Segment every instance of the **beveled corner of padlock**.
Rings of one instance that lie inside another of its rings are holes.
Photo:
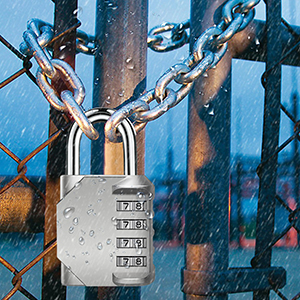
[[[126,177],[121,180],[116,184],[112,186],[112,193],[115,194],[125,194],[123,195],[130,194],[135,195],[139,193],[149,197],[150,198],[154,197],[155,189],[155,188],[151,181],[144,175],[127,175]]]

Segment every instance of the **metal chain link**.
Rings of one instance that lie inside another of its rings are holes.
[[[154,120],[179,103],[184,98],[188,95],[193,86],[194,81],[210,69],[215,67],[225,54],[228,47],[228,41],[238,32],[244,29],[254,17],[255,13],[254,8],[261,0],[230,0],[225,3],[222,13],[222,20],[218,25],[209,28],[202,33],[195,43],[191,54],[183,63],[174,65],[170,68],[157,80],[155,89],[149,91],[137,99],[125,105],[115,112],[107,121],[105,127],[105,134],[110,141],[116,142],[118,138],[116,132],[116,128],[124,118],[131,117],[137,132],[141,130],[148,121]],[[180,24],[170,23],[165,23],[150,30],[148,38],[148,46],[155,51],[163,52],[172,50],[183,46],[189,39],[186,29],[190,27],[190,22],[186,21]],[[182,86],[176,92],[168,86],[173,80]],[[171,32],[171,39],[168,40],[159,33]],[[149,104],[156,99],[157,105],[149,109]],[[146,103],[148,107],[144,110],[140,103]]]
[[[20,51],[21,51],[28,56],[33,56],[39,65],[36,75],[36,81],[43,94],[50,104],[56,109],[63,112],[67,112],[71,115],[88,138],[93,139],[93,140],[98,138],[99,134],[88,119],[85,114],[84,110],[81,105],[85,97],[85,90],[82,82],[70,65],[62,60],[58,59],[52,59],[46,46],[49,45],[53,37],[53,29],[51,25],[40,20],[36,19],[31,19],[27,24],[27,29],[23,34],[24,41],[20,46]],[[80,39],[77,40],[77,49],[83,52],[92,52],[88,45],[92,38],[89,36],[81,32],[79,35]],[[53,80],[58,78],[58,76],[62,79],[71,90],[65,90],[60,93],[60,98],[58,97],[58,93],[52,85],[48,82],[48,78]]]

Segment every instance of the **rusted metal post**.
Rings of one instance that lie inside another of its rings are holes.
[[[187,197],[185,205],[185,266],[183,284],[183,289],[187,295],[185,299],[212,299],[203,294],[211,294],[214,278],[218,272],[226,271],[228,267],[228,208],[229,186],[230,148],[230,117],[231,61],[232,55],[229,48],[226,55],[219,63],[216,68],[207,72],[208,76],[199,78],[196,82],[189,99],[188,132],[188,176]],[[191,0],[191,49],[196,38],[206,29],[214,25],[214,12],[225,1],[221,0]],[[213,299],[227,299],[227,294],[217,294]],[[199,290],[197,297],[192,291]],[[194,277],[195,273],[199,275]],[[203,297],[199,297],[200,293]]]
[[[124,102],[133,98],[137,98],[146,89],[146,64],[147,42],[147,21],[148,15],[147,0],[102,1],[98,0],[96,14],[96,36],[97,50],[95,58],[93,106],[98,106],[116,108]],[[105,141],[105,156],[103,160],[103,150],[102,152],[104,138],[102,136],[102,147],[100,142],[92,144],[92,173],[100,173],[103,169],[105,174],[123,174],[123,162],[122,145]],[[140,299],[140,288],[128,288],[99,288],[97,292],[93,289],[87,289],[86,299],[97,299],[105,300],[122,299],[135,300]],[[138,174],[144,174],[144,132],[140,132],[137,136]]]
[[[281,12],[281,0],[268,0],[266,4],[266,36],[267,34],[266,71],[264,115],[262,153],[261,159],[264,165],[260,169],[259,175],[260,179],[258,207],[256,230],[256,235],[255,262],[252,261],[255,268],[266,268],[270,267],[271,263],[272,248],[268,247],[273,238],[275,214],[275,201],[276,189],[277,167],[277,161],[278,155],[274,155],[278,145],[279,139],[280,113],[281,81],[281,65],[274,64],[280,61],[282,53],[281,45],[276,41],[280,40]],[[258,300],[269,299],[269,290],[253,293],[253,299]]]
[[[59,181],[60,175],[65,174],[66,141],[66,137],[62,136],[49,146],[48,151],[46,186],[45,215],[44,246],[56,238],[56,205],[60,198],[60,185]],[[52,300],[60,300],[66,299],[66,288],[61,285],[60,276],[60,262],[56,256],[56,249],[45,257],[43,263],[43,280],[42,295],[43,299]],[[76,23],[76,18],[77,0],[55,0],[55,11],[54,24],[55,34],[61,33]],[[74,68],[75,64],[76,34],[75,29],[54,43],[54,58],[62,59],[66,61]],[[49,136],[53,134],[57,129],[65,124],[65,120],[59,112],[50,107]],[[60,79],[54,83],[58,92],[68,88],[64,84]],[[66,47],[61,47],[63,45]]]

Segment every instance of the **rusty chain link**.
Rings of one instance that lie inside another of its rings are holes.
[[[144,127],[140,124],[154,120],[176,105],[189,94],[193,86],[194,81],[210,69],[215,67],[225,54],[227,50],[229,40],[238,32],[244,29],[254,17],[255,12],[254,7],[258,4],[260,0],[230,0],[225,3],[222,13],[222,20],[218,25],[209,28],[202,33],[195,43],[191,54],[183,63],[174,65],[167,70],[157,81],[155,89],[149,91],[135,100],[127,104],[113,114],[106,123],[105,128],[105,133],[108,139],[113,142],[117,141],[116,128],[124,118],[131,116],[135,127],[137,131]],[[183,46],[189,39],[186,29],[190,28],[190,22],[186,21],[180,24],[170,23],[165,23],[150,30],[147,41],[149,47],[155,51],[163,52],[172,50]],[[143,109],[139,104],[142,101],[148,104],[156,99],[157,105],[152,108]],[[176,92],[168,86],[173,80],[182,86]],[[160,33],[171,32],[171,38],[167,39]]]
[[[27,24],[27,29],[23,34],[24,41],[20,46],[20,50],[29,57],[33,55],[39,66],[36,76],[36,82],[45,97],[54,108],[60,111],[67,112],[71,115],[88,138],[95,140],[99,137],[99,134],[85,115],[84,110],[81,105],[85,97],[85,90],[82,82],[70,65],[62,60],[56,59],[52,59],[46,46],[49,45],[53,37],[53,28],[49,24],[37,19],[30,19]],[[58,93],[52,85],[48,82],[48,78],[52,80],[57,78],[59,77],[70,87],[71,91],[62,91],[59,99]],[[77,40],[77,48],[84,52],[87,51],[91,51],[88,45],[90,38],[87,34],[80,34],[80,39]]]

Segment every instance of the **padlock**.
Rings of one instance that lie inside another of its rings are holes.
[[[125,119],[117,128],[123,139],[125,175],[79,175],[80,164],[79,153],[79,148],[82,131],[75,122],[71,129],[68,137],[67,154],[67,175],[62,175],[60,179],[60,201],[57,205],[57,256],[62,264],[61,281],[63,285],[71,286],[75,285],[96,286],[138,286],[150,284],[154,280],[155,272],[153,261],[153,215],[154,185],[143,175],[136,175],[136,153],[135,130],[129,119]],[[105,122],[114,111],[110,109],[96,108],[86,112],[87,116],[92,123]]]

